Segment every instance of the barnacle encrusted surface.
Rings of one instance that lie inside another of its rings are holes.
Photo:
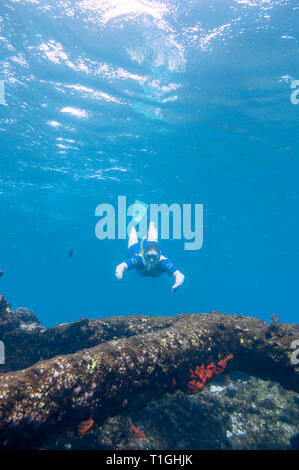
[[[150,400],[173,390],[173,381],[175,377],[176,388],[185,392],[189,377],[189,370],[197,365],[215,362],[233,353],[233,358],[228,367],[255,376],[276,381],[287,389],[299,392],[299,375],[290,359],[292,342],[299,338],[299,326],[286,324],[270,325],[258,319],[239,315],[229,315],[216,313],[204,314],[184,314],[173,317],[122,317],[79,322],[55,327],[51,331],[41,328],[32,329],[20,328],[20,318],[14,319],[15,328],[9,328],[9,310],[2,300],[3,308],[5,345],[11,335],[19,342],[18,349],[26,356],[26,345],[30,338],[31,352],[25,361],[29,363],[41,355],[44,359],[22,370],[7,372],[0,377],[0,441],[3,448],[35,448],[55,434],[76,428],[81,421],[92,417],[99,426],[110,416],[115,416],[122,410],[124,401],[139,403],[142,407]],[[22,335],[18,337],[18,330],[22,330]]]

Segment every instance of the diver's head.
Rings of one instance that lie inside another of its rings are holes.
[[[155,267],[158,263],[160,259],[161,251],[159,246],[157,243],[149,242],[148,242],[144,248],[142,256],[143,260],[143,262],[148,269]]]

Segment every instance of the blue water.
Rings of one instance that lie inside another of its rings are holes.
[[[298,134],[299,106],[291,103],[291,82],[299,79],[298,58],[298,5],[296,1],[256,0],[228,1],[74,0],[2,0],[0,7],[0,80],[4,80],[6,105],[0,104],[1,157],[0,162],[0,268],[5,273],[0,279],[0,290],[15,309],[22,305],[33,311],[45,327],[80,319],[132,314],[171,315],[215,310],[231,314],[244,314],[267,320],[276,313],[283,322],[298,322],[298,267],[299,263],[298,196]],[[128,206],[137,199],[149,204],[204,204],[204,243],[199,251],[184,251],[184,240],[163,240],[163,249],[185,276],[185,284],[175,293],[170,292],[173,281],[166,273],[159,279],[143,278],[133,271],[127,272],[122,283],[115,281],[114,268],[126,258],[127,240],[98,240],[95,235],[95,208],[102,203],[110,203],[117,209],[117,197],[126,195]]]

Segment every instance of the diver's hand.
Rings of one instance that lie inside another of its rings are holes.
[[[115,271],[115,275],[118,281],[120,281],[122,280],[124,271],[126,271],[128,267],[128,265],[124,262],[117,266]]]
[[[176,290],[183,284],[184,280],[184,275],[178,270],[174,272],[173,277],[175,278],[175,282],[171,289],[173,293]]]

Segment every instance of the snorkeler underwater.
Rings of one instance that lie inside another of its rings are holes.
[[[298,37],[299,8],[294,0],[1,0],[0,7],[0,450],[98,450],[104,465],[198,465],[198,451],[271,450],[299,450],[299,441],[298,202],[298,150],[299,98]]]

